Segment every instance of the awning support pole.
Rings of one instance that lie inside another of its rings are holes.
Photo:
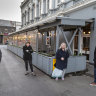
[[[39,42],[38,44],[39,37],[38,36],[38,32],[37,30],[36,42],[36,51],[38,54],[38,46]]]
[[[59,31],[59,25],[57,25],[56,36],[56,53],[59,47],[59,33],[60,29]]]
[[[81,45],[81,38],[82,34],[82,30],[79,26],[79,30],[78,39],[78,56],[81,52],[81,48],[82,50]]]

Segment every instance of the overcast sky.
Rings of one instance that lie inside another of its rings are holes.
[[[24,0],[0,0],[0,19],[8,20],[15,21],[21,21],[21,12],[20,8],[21,2]]]

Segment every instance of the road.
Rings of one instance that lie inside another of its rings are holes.
[[[81,76],[71,76],[71,75],[65,78],[65,81],[60,81],[62,80],[56,81],[45,74],[39,70],[35,68],[34,69],[37,75],[36,77],[32,76],[26,76],[24,75],[25,71],[24,64],[23,60],[6,49],[7,48],[2,47],[1,49],[3,54],[2,63],[1,61],[0,68],[0,96],[96,96],[96,87],[92,87],[89,85],[91,81],[92,83],[93,78],[90,77],[85,75]]]

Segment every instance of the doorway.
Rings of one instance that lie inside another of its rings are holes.
[[[82,48],[81,46],[82,50],[81,48],[82,52],[82,55],[85,55],[87,60],[89,60],[90,48],[90,33],[92,32],[88,32],[88,34],[85,32],[83,32],[82,37],[82,43],[81,41],[82,45],[81,43]],[[75,37],[74,42],[74,55],[77,55],[78,53],[78,33]]]
[[[86,36],[85,34],[83,37],[83,47],[82,54],[86,56],[86,59],[89,60],[90,48],[90,36],[88,35]]]

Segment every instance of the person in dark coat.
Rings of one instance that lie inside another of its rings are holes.
[[[25,62],[25,65],[26,71],[25,75],[28,75],[29,74],[28,69],[28,64],[29,64],[31,71],[32,75],[36,75],[35,74],[33,71],[32,58],[33,49],[32,48],[30,44],[30,42],[27,42],[23,48],[23,54],[24,52],[23,58]]]
[[[89,85],[94,86],[96,86],[96,48],[95,46],[94,56],[94,60],[93,58],[94,62],[94,82],[93,82]]]
[[[0,49],[0,63],[2,58],[2,53]]]
[[[66,44],[64,43],[62,43],[60,47],[60,50],[59,48],[56,54],[56,68],[62,70],[63,70],[62,76],[62,80],[64,80],[64,78],[65,72],[67,68],[67,64],[69,55],[68,50],[66,48]],[[58,77],[55,79],[58,80]]]

